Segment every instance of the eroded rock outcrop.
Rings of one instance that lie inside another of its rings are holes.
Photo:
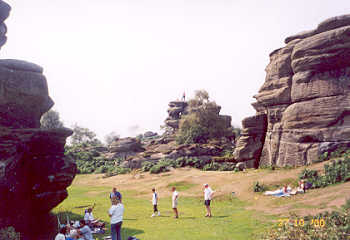
[[[331,18],[319,24],[315,30],[305,32],[289,37],[285,41],[287,45],[270,53],[270,62],[266,69],[266,79],[258,94],[254,96],[257,101],[253,105],[258,115],[265,114],[267,118],[265,140],[251,141],[259,146],[263,143],[263,147],[258,150],[254,148],[250,151],[250,144],[244,147],[247,137],[239,141],[238,145],[242,146],[236,157],[244,162],[246,153],[254,156],[253,152],[261,151],[260,165],[292,166],[309,164],[318,159],[319,155],[326,151],[330,151],[337,147],[350,146],[350,14]]]
[[[0,203],[0,228],[4,226],[14,226],[17,231],[22,231],[22,239],[44,239],[35,235],[39,221],[46,221],[45,217],[50,211],[67,197],[66,188],[71,184],[76,172],[76,165],[64,156],[64,147],[67,137],[73,133],[70,129],[58,129],[46,130],[40,129],[40,117],[53,106],[53,102],[48,94],[47,82],[41,67],[34,64],[18,60],[0,60]],[[0,46],[6,42],[6,27],[3,22],[9,14],[10,6],[0,0]]]

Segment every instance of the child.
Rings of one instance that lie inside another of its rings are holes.
[[[155,190],[155,188],[153,188],[152,191],[153,192],[152,197],[152,201],[154,212],[151,217],[155,217],[156,215],[157,212],[159,217],[160,215],[160,213],[157,208],[158,200],[158,195]]]

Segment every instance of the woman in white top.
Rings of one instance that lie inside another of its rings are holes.
[[[204,184],[204,204],[206,207],[207,215],[206,213],[205,217],[210,217],[212,216],[211,211],[210,205],[214,191],[210,188],[208,184]]]
[[[124,209],[124,207],[120,200],[116,198],[112,198],[112,205],[108,212],[110,217],[111,217],[111,234],[112,240],[122,240],[121,235],[121,229],[123,217]]]

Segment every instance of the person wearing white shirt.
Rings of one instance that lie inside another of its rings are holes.
[[[152,191],[152,197],[153,211],[154,211],[151,217],[155,217],[156,215],[157,213],[159,217],[160,216],[160,212],[159,212],[157,207],[158,203],[158,194],[155,190],[155,188],[153,188]]]
[[[178,212],[177,208],[178,202],[179,193],[177,192],[175,187],[172,187],[172,193],[173,191],[172,198],[172,207],[175,214],[175,218],[178,218]]]
[[[210,188],[208,184],[204,184],[204,205],[206,206],[207,214],[206,213],[205,217],[210,217],[212,216],[211,211],[210,205],[214,191]]]
[[[85,212],[84,219],[86,223],[86,224],[91,225],[94,220],[94,218],[92,212],[92,208],[90,208]]]
[[[121,232],[121,228],[123,219],[124,207],[122,203],[121,204],[120,199],[114,198],[112,198],[112,205],[108,212],[111,219],[110,224],[111,222],[111,234],[112,240],[122,240],[120,232]]]
[[[65,237],[66,231],[66,227],[62,227],[57,235],[56,234],[55,240],[64,240],[67,238]]]

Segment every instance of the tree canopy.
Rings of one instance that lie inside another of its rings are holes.
[[[45,113],[42,117],[40,122],[41,124],[41,128],[46,129],[63,128],[64,126],[63,122],[60,119],[59,113],[57,111],[53,110],[49,110],[49,111]]]

